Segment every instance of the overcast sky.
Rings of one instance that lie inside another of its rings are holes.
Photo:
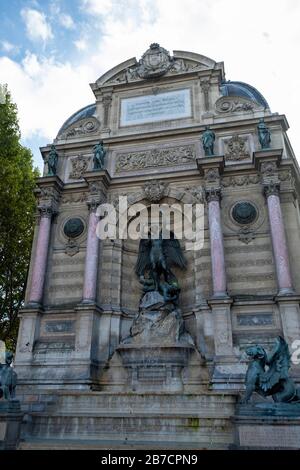
[[[272,111],[286,114],[291,128],[288,133],[297,156],[300,158],[300,139],[296,137],[300,124],[299,106],[300,102],[299,65],[300,25],[300,0],[0,0],[0,83],[7,83],[18,106],[23,143],[32,149],[36,163],[41,167],[42,161],[38,147],[52,141],[61,125],[73,112],[95,100],[88,85],[113,66],[131,57],[139,58],[152,42],[158,42],[169,51],[184,50],[199,53],[218,61],[225,61],[226,79],[244,81],[256,87],[266,98]]]

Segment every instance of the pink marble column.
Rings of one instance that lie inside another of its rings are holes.
[[[268,211],[271,234],[274,258],[276,269],[278,286],[279,290],[278,294],[281,295],[294,293],[290,269],[288,250],[283,219],[280,202],[279,193],[279,185],[273,184],[271,185],[265,186],[265,194],[267,198]]]
[[[49,244],[51,225],[51,220],[53,213],[52,207],[39,207],[40,214],[41,214],[39,226],[33,267],[31,280],[31,284],[29,296],[29,304],[42,304],[43,293],[47,264],[47,260]]]
[[[95,302],[96,298],[97,278],[98,267],[99,249],[99,240],[96,233],[96,229],[99,219],[99,218],[96,214],[97,205],[91,205],[90,210],[88,230],[87,243],[86,255],[85,264],[84,283],[83,290],[83,303],[91,303]]]
[[[219,190],[207,190],[206,193],[208,204],[208,212],[210,236],[211,258],[213,288],[213,298],[222,297],[227,297],[226,279],[225,262],[222,230],[220,208],[220,194]]]

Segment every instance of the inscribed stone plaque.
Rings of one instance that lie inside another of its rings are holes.
[[[73,332],[74,322],[72,321],[60,321],[54,322],[56,321],[52,321],[50,322],[46,322],[45,327],[45,331],[48,333],[69,333]]]
[[[238,427],[240,444],[242,446],[263,447],[268,448],[266,447],[295,448],[299,449],[300,445],[300,426],[294,425],[287,425],[283,426],[277,425],[260,425],[259,426],[247,425],[241,425]]]
[[[121,104],[121,112],[120,125],[125,126],[136,125],[165,120],[169,120],[190,117],[191,115],[191,106],[190,89],[183,89],[170,92],[161,93],[156,95],[149,95],[130,98],[122,99]]]

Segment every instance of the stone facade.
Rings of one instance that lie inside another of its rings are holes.
[[[152,395],[133,411],[137,421],[142,409],[149,410],[149,422],[140,421],[153,434],[158,418],[151,410],[164,411],[173,424],[163,438],[168,442],[185,444],[184,426],[196,427],[198,447],[226,448],[234,443],[232,418],[236,399],[242,390],[246,365],[241,358],[246,346],[258,342],[269,346],[277,334],[283,334],[289,344],[300,337],[300,259],[299,168],[286,133],[288,126],[285,116],[270,111],[263,97],[252,87],[238,82],[234,93],[229,82],[225,82],[224,65],[195,53],[175,51],[172,57],[162,50],[157,70],[147,55],[139,62],[129,60],[113,68],[91,85],[95,98],[93,114],[65,124],[54,141],[59,157],[57,176],[39,178],[37,194],[37,219],[25,304],[22,311],[16,358],[20,398],[29,413],[34,404],[43,414],[35,414],[30,428],[24,429],[25,448],[32,448],[34,436],[52,436],[61,425],[58,415],[71,410],[76,421],[76,401],[88,413],[89,407],[101,402],[89,440],[104,439],[105,429],[112,425],[112,418],[101,416],[107,401],[113,417],[132,393],[128,371],[124,368],[117,348],[128,335],[141,295],[141,288],[133,271],[138,251],[138,240],[100,240],[96,237],[97,207],[104,202],[115,202],[119,195],[127,195],[130,205],[141,201],[148,206],[157,199],[161,203],[191,204],[198,201],[205,203],[204,244],[200,251],[186,251],[187,271],[176,273],[181,285],[180,308],[188,331],[196,347],[184,360],[181,391],[163,388],[160,396]],[[215,132],[215,156],[205,158],[200,137],[207,125]],[[107,152],[104,170],[92,171],[93,146],[102,139]],[[263,117],[272,135],[271,149],[260,150],[256,126]],[[134,423],[127,421],[126,412],[119,421],[113,421],[115,432],[121,426],[129,440],[135,440]],[[80,219],[83,230],[74,238],[66,236],[64,226],[71,219]],[[253,215],[245,221],[235,215],[238,211],[237,204],[247,207]],[[168,409],[166,393],[176,393],[177,410]],[[182,416],[178,412],[190,395],[192,403]],[[75,431],[61,435],[65,440],[78,438]],[[50,145],[40,149],[45,160],[50,150]],[[157,45],[151,45],[150,55],[158,51]],[[294,377],[300,379],[299,369],[293,369]],[[247,99],[242,87],[249,86]],[[144,379],[143,392],[148,388]]]

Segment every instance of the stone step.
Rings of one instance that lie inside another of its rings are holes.
[[[31,421],[23,431],[22,438],[27,442],[40,438],[47,439],[83,441],[112,442],[122,440],[129,443],[138,441],[144,443],[161,441],[172,443],[180,443],[198,442],[201,446],[210,441],[223,445],[230,443],[233,439],[233,426],[229,417],[223,419],[217,418],[202,418],[194,416],[187,416],[175,415],[171,416],[161,415],[154,415],[150,413],[142,415],[134,415],[110,414],[94,416],[82,415],[63,415],[31,414]]]
[[[197,441],[183,442],[153,441],[147,441],[147,443],[138,440],[134,441],[117,440],[102,440],[102,442],[90,440],[77,440],[65,439],[61,441],[57,439],[32,439],[19,442],[18,450],[163,450],[172,450],[176,451],[193,450],[224,450],[228,449],[228,444],[216,443],[207,441],[201,443]]]
[[[86,393],[72,393],[58,394],[54,411],[66,413],[78,412],[91,413],[102,413],[113,412],[121,410],[124,413],[154,413],[173,414],[175,409],[177,413],[190,413],[201,416],[230,416],[234,410],[235,402],[235,397],[231,395],[225,395],[213,393],[211,394],[146,394],[128,393],[118,394],[95,392],[88,392]]]

